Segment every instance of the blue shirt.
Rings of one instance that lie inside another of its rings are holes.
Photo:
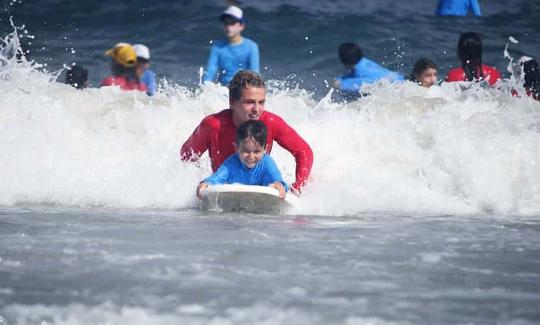
[[[475,16],[482,16],[478,0],[440,0],[436,14],[442,16],[467,16],[469,11],[472,11]]]
[[[364,57],[355,65],[354,69],[340,77],[335,78],[340,81],[340,90],[345,91],[359,91],[361,87],[364,83],[372,83],[381,79],[385,79],[392,81],[405,80],[404,76],[398,73],[389,70],[371,60]]]
[[[288,185],[283,180],[280,171],[272,158],[266,154],[264,154],[262,159],[252,168],[250,169],[244,166],[241,161],[238,152],[225,160],[215,173],[202,181],[211,185],[222,184],[230,184],[237,183],[247,185],[254,185],[267,186],[276,182],[281,182],[288,192]]]
[[[152,96],[154,95],[157,89],[156,76],[156,74],[152,71],[150,69],[146,69],[143,75],[140,79],[140,82],[146,85],[147,87],[147,95]]]
[[[259,73],[259,50],[257,44],[253,41],[244,37],[241,43],[237,44],[230,44],[227,39],[221,39],[215,42],[211,49],[203,81],[213,81],[217,74],[219,73],[218,82],[224,85],[228,85],[234,74],[240,70],[251,70]]]

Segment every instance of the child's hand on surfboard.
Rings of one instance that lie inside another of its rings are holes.
[[[204,182],[201,182],[198,186],[196,191],[197,197],[201,198],[201,191],[209,186],[208,185],[208,184]]]
[[[277,189],[279,193],[279,197],[282,199],[284,199],[286,194],[285,188],[281,182],[276,182],[271,184],[268,186]]]

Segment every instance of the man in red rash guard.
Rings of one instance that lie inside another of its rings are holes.
[[[290,152],[295,157],[296,165],[296,180],[291,186],[291,190],[298,195],[303,185],[307,182],[313,162],[313,153],[309,145],[280,117],[264,110],[266,91],[265,83],[261,76],[251,71],[244,70],[239,72],[234,76],[229,85],[229,100],[230,108],[208,116],[204,118],[181,148],[180,153],[181,159],[185,161],[196,161],[208,149],[211,162],[214,173],[224,161],[235,152],[233,145],[236,139],[236,130],[239,125],[248,120],[259,120],[265,123],[268,130],[266,151],[270,154],[274,140],[281,146]]]

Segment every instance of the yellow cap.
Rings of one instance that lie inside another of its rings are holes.
[[[136,64],[137,56],[135,50],[131,44],[125,43],[117,43],[115,47],[105,52],[106,55],[109,56],[118,63],[123,66],[128,67],[132,67]]]

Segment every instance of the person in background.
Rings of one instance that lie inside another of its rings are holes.
[[[379,80],[384,79],[391,81],[398,81],[406,79],[402,75],[387,69],[364,56],[362,51],[358,45],[354,43],[344,43],[340,45],[338,52],[340,60],[346,69],[346,73],[341,76],[336,78],[334,82],[334,87],[344,92],[353,92],[358,93],[363,84],[369,83],[373,83]]]
[[[424,87],[428,88],[436,84],[437,80],[437,65],[432,61],[426,58],[420,58],[415,64],[412,72],[410,76],[410,80]]]
[[[218,76],[218,82],[223,85],[228,85],[231,80],[236,73],[241,70],[250,70],[259,73],[259,49],[257,44],[253,41],[241,35],[245,28],[245,22],[242,10],[235,6],[229,6],[220,17],[224,30],[225,38],[216,41],[211,48],[203,81],[208,82],[213,82],[217,74]]]
[[[528,96],[540,101],[540,72],[538,64],[536,60],[532,59],[523,63],[523,67],[524,77],[525,81],[523,85]]]
[[[147,46],[140,44],[136,44],[132,47],[134,47],[137,58],[137,74],[139,77],[141,82],[146,85],[147,89],[147,96],[153,96],[157,89],[156,76],[155,72],[149,69],[150,63],[150,52]]]
[[[229,85],[229,108],[205,117],[196,128],[192,134],[181,147],[180,156],[183,161],[197,161],[208,149],[212,170],[215,172],[229,156],[235,153],[234,143],[236,139],[237,128],[243,123],[249,120],[259,120],[266,124],[267,130],[266,152],[270,154],[274,140],[294,156],[296,163],[296,180],[291,186],[291,192],[299,195],[301,189],[308,180],[313,162],[313,153],[311,148],[302,137],[279,116],[265,110],[266,94],[266,84],[260,75],[252,71],[241,70],[235,75]]]
[[[480,7],[478,0],[440,0],[437,9],[436,14],[440,16],[467,16],[471,11],[474,16],[480,16],[482,15]]]
[[[65,79],[65,83],[70,85],[78,89],[85,89],[88,85],[88,71],[83,67],[74,63],[66,72]]]
[[[497,69],[482,62],[482,42],[480,36],[473,32],[468,32],[460,35],[458,43],[457,52],[458,57],[461,62],[461,67],[457,68],[451,70],[446,77],[446,82],[473,81],[480,81],[485,80],[492,86],[496,84],[501,78],[501,74]]]
[[[263,122],[256,120],[248,120],[238,127],[234,146],[236,153],[225,160],[215,173],[201,182],[197,188],[197,196],[200,197],[201,191],[209,185],[224,184],[236,184],[267,186],[275,188],[279,193],[280,198],[285,198],[288,186],[283,179],[281,174],[274,160],[266,153],[267,130],[266,126]]]
[[[123,90],[137,90],[143,92],[147,92],[147,87],[139,81],[136,64],[137,62],[137,58],[135,50],[132,45],[125,43],[117,43],[115,47],[105,52],[105,54],[111,57],[111,69],[112,75],[105,78],[101,84],[102,87],[109,86],[118,86]]]

